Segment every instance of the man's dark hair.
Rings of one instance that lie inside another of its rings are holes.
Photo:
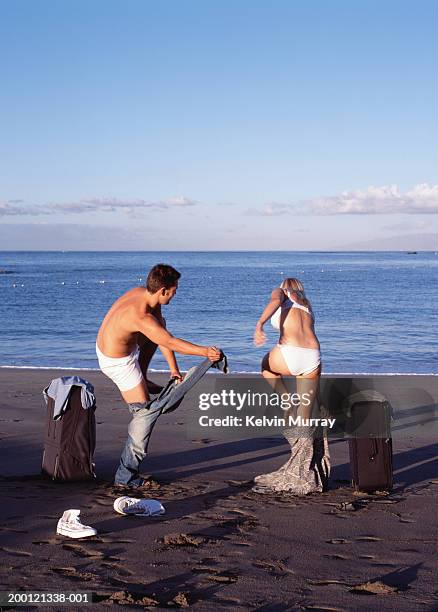
[[[146,282],[146,288],[151,293],[155,293],[162,288],[168,289],[176,285],[177,282],[181,275],[177,270],[170,266],[165,264],[157,264],[149,272]]]

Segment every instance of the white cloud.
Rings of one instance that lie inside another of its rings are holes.
[[[265,204],[262,210],[256,209],[247,209],[246,214],[253,216],[277,216],[287,214],[290,210],[290,205],[286,204],[279,203],[273,202]]]
[[[94,212],[110,212],[121,211],[131,216],[140,216],[142,212],[149,211],[162,211],[174,208],[181,208],[195,205],[198,201],[181,196],[180,196],[161,201],[150,201],[142,199],[122,199],[110,197],[98,197],[84,198],[77,202],[63,203],[58,203],[54,202],[40,205],[33,205],[26,204],[21,200],[10,200],[6,202],[0,202],[0,216],[21,216],[30,215],[34,216],[43,215],[47,215],[55,213],[80,214]]]
[[[263,216],[276,216],[286,214],[287,210],[287,206],[284,205],[284,204],[273,202],[266,204],[262,213]]]
[[[267,202],[262,209],[248,209],[245,214],[260,216],[276,216],[288,213],[319,216],[328,215],[357,215],[366,214],[370,215],[385,214],[438,214],[438,185],[431,185],[425,183],[414,186],[410,191],[402,192],[397,185],[376,187],[371,186],[364,190],[357,190],[345,191],[338,195],[332,196],[326,196],[286,203],[274,202]]]
[[[316,215],[366,214],[438,214],[438,185],[431,185],[424,183],[415,186],[410,190],[403,193],[396,185],[376,187],[371,186],[364,190],[345,191],[338,195],[305,200],[289,205],[291,212]]]
[[[2,202],[0,200],[0,216],[24,216],[29,215],[50,214],[50,211],[42,210],[41,207],[33,205],[23,205],[17,206],[14,201]]]
[[[198,202],[195,200],[191,199],[181,196],[176,196],[178,197],[174,197],[170,198],[163,203],[170,207],[184,207],[196,205]]]

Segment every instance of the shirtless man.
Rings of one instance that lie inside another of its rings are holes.
[[[180,273],[170,266],[159,263],[151,269],[148,275],[145,287],[137,287],[125,293],[114,303],[104,318],[97,336],[96,351],[101,371],[116,384],[132,415],[128,430],[128,439],[122,452],[120,464],[115,476],[115,484],[138,487],[144,483],[139,475],[139,466],[146,453],[151,432],[161,411],[146,408],[149,398],[149,390],[153,393],[152,384],[147,379],[147,368],[158,345],[169,366],[172,377],[182,379],[175,357],[174,351],[184,354],[207,357],[213,361],[220,360],[221,352],[214,346],[204,347],[174,337],[167,331],[165,321],[161,313],[161,306],[168,304],[176,294]]]

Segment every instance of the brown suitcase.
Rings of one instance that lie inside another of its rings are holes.
[[[89,480],[95,478],[93,459],[96,439],[95,407],[84,409],[81,402],[81,387],[73,385],[68,401],[67,407],[61,418],[54,420],[53,415],[55,401],[49,396],[47,406],[46,431],[42,464],[42,473],[56,481],[72,481]]]
[[[350,460],[352,485],[358,490],[365,492],[372,492],[378,490],[390,491],[393,485],[392,440],[390,434],[391,407],[387,402],[371,401],[354,403],[351,411],[355,426],[354,437],[349,439]]]

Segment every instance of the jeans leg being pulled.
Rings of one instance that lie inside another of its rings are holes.
[[[132,416],[128,429],[128,437],[121,455],[120,464],[115,476],[115,484],[121,484],[135,487],[140,485],[142,480],[139,476],[139,466],[146,454],[149,441],[155,423],[161,413],[161,409],[146,408],[147,402],[143,403],[134,403],[128,404],[128,408]]]

